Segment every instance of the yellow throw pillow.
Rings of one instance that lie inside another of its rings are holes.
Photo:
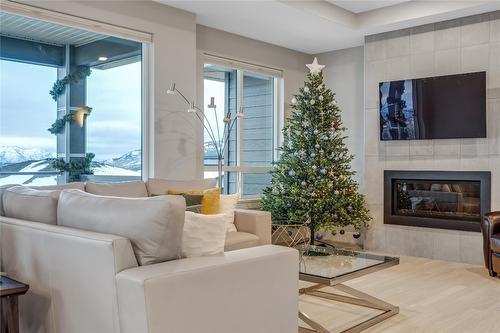
[[[220,188],[212,188],[214,189],[202,190],[191,190],[185,191],[181,190],[169,189],[166,194],[177,195],[187,194],[190,195],[204,195],[201,204],[201,213],[207,215],[212,215],[220,213]]]

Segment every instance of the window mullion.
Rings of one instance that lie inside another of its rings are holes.
[[[237,167],[242,167],[244,159],[243,152],[243,145],[244,117],[237,117],[238,124],[237,129],[237,145],[238,149],[237,160]],[[237,91],[238,95],[237,100],[237,112],[242,114],[244,110],[244,97],[243,78],[244,76],[242,71],[238,69],[237,74]],[[243,178],[241,172],[237,172],[237,193],[242,193],[243,185]]]

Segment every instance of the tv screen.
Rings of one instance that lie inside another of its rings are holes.
[[[383,82],[379,83],[380,109],[380,139],[384,141],[389,140],[449,139],[454,138],[486,138],[486,72],[472,73],[426,78]]]

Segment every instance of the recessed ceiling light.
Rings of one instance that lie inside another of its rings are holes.
[[[103,56],[99,56],[98,59],[100,61],[104,61],[108,60],[108,57]]]

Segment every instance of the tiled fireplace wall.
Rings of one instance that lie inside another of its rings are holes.
[[[366,37],[364,50],[365,74],[365,126],[364,130],[365,154],[364,191],[374,219],[372,226],[366,235],[365,244],[366,249],[384,251],[401,255],[409,255],[479,264],[482,264],[482,241],[480,233],[387,225],[383,225],[383,170],[463,170],[492,172],[492,210],[500,210],[500,12],[486,14]],[[382,81],[463,73],[487,70],[487,139],[463,139],[379,142],[378,83]]]

